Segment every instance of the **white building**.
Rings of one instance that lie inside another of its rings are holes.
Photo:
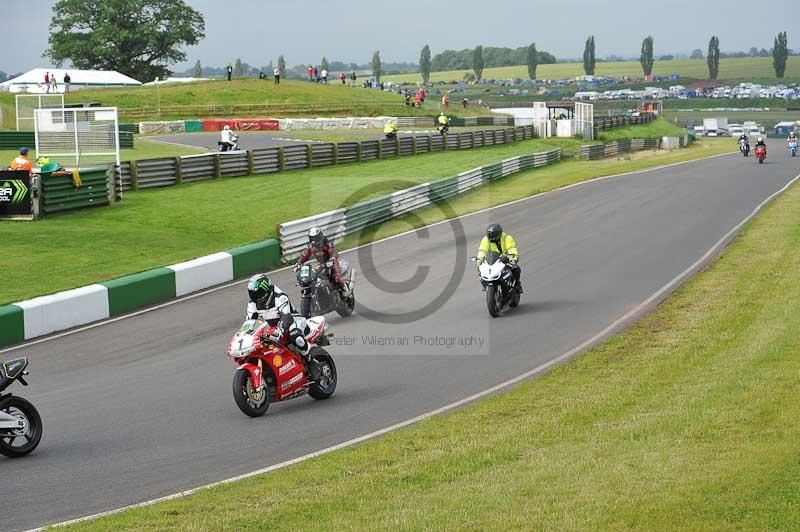
[[[88,88],[121,87],[142,86],[141,82],[115,71],[105,71],[91,70],[35,68],[15,78],[0,83],[0,92],[42,94],[50,92],[64,93],[66,89],[64,82],[65,75],[70,74],[70,91]],[[51,78],[55,76],[57,86],[48,88],[44,82],[46,74]]]

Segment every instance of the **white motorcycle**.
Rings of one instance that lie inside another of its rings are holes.
[[[218,142],[219,150],[220,152],[233,151],[240,151],[239,136],[237,135],[231,134],[230,138],[231,142],[229,143],[221,141]]]
[[[745,157],[749,156],[750,148],[749,142],[745,139],[740,139],[739,143],[739,147],[740,151]]]
[[[516,277],[508,263],[508,257],[503,254],[489,253],[479,267],[479,275],[481,283],[486,293],[487,306],[489,313],[492,317],[498,317],[504,308],[508,307],[515,308],[520,304],[520,293],[518,289]],[[477,257],[470,257],[470,261],[477,262]]]

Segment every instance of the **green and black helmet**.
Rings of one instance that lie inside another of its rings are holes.
[[[248,283],[248,292],[250,300],[258,304],[263,304],[269,298],[273,291],[273,286],[269,278],[264,274],[258,274],[251,277]]]

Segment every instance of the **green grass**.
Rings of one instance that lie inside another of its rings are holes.
[[[0,291],[0,305],[101,281],[186,260],[238,245],[275,237],[275,224],[331,210],[353,202],[348,196],[369,184],[400,180],[406,184],[381,186],[372,192],[373,197],[418,183],[454,175],[462,171],[516,156],[561,147],[566,154],[574,154],[583,142],[575,139],[536,139],[507,145],[415,156],[412,164],[406,157],[320,169],[301,170],[268,175],[212,180],[166,188],[126,192],[123,201],[108,207],[55,215],[36,222],[0,222],[0,237],[6,246],[2,263],[13,275]],[[627,167],[629,163],[608,165],[608,161],[598,161],[573,168],[565,164],[526,175],[551,188],[577,180]],[[634,128],[633,136],[648,136],[653,130],[663,127],[657,122]],[[631,169],[646,166],[675,157],[671,154],[632,164]],[[494,201],[494,189],[487,189],[482,201]],[[678,157],[696,157],[696,152],[678,153]],[[518,198],[530,194],[513,189]],[[270,206],[254,211],[252,205]]]
[[[741,81],[776,80],[771,58],[738,58],[724,59],[720,60],[719,80]],[[653,75],[665,76],[675,73],[680,74],[683,78],[700,79],[708,78],[707,64],[705,60],[675,60],[671,61],[655,61]],[[552,64],[538,65],[537,78],[554,80],[584,76],[583,63],[558,63]],[[643,77],[642,69],[639,61],[626,61],[622,62],[597,62],[595,72],[597,76],[634,77]],[[515,78],[528,79],[527,66],[485,68],[483,75],[484,79],[506,79]],[[431,82],[458,80],[472,70],[457,70],[459,71],[435,72],[431,73]],[[789,58],[785,75],[786,80],[800,80],[800,58],[794,56]],[[420,74],[404,74],[383,77],[386,81],[403,82],[420,82]]]
[[[73,526],[69,530],[261,530],[280,524],[281,529],[316,530],[795,530],[800,528],[800,426],[796,421],[800,413],[798,314],[800,256],[795,252],[800,243],[800,189],[794,187],[750,224],[719,261],[698,275],[660,307],[624,333],[538,379],[445,416],[439,416],[372,441],[255,478],[199,492],[192,496]]]
[[[681,136],[685,134],[685,130],[663,120],[656,120],[656,121],[641,125],[635,125],[598,132],[598,141],[605,142],[635,138],[657,138],[667,136]]]
[[[156,158],[167,157],[174,157],[182,155],[188,155],[207,152],[205,149],[187,147],[174,145],[162,144],[136,138],[135,140],[134,149],[123,149],[120,153],[120,160],[125,161]],[[6,164],[18,155],[18,150],[0,150],[0,164]],[[31,152],[30,157],[34,162],[36,158],[35,150],[32,146],[30,148]]]

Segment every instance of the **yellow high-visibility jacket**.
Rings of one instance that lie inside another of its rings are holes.
[[[480,243],[477,255],[477,260],[478,264],[482,263],[485,259],[486,255],[491,251],[501,254],[506,254],[509,258],[511,262],[516,263],[519,259],[519,253],[514,238],[509,234],[502,232],[500,237],[499,246],[493,242],[489,242],[488,237],[484,236]]]
[[[446,125],[450,122],[449,121],[448,117],[444,115],[440,115],[437,120],[439,125]]]

